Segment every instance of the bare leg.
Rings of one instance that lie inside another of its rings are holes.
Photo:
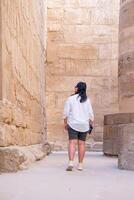
[[[77,142],[77,140],[73,139],[75,140],[69,140],[69,145],[68,150],[69,160],[72,161],[74,160],[75,153],[75,149]]]
[[[78,141],[78,152],[79,164],[82,164],[85,154],[85,141],[79,140]]]
[[[77,142],[77,140],[69,140],[68,154],[69,158],[69,162],[68,166],[66,170],[68,171],[72,171],[73,167],[73,162],[75,154],[75,149]]]

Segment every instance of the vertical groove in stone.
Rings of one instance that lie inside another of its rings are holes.
[[[38,20],[40,29],[40,38],[41,44],[44,44],[44,46],[40,52],[40,62],[39,66],[40,80],[40,94],[41,108],[43,120],[44,127],[43,132],[43,139],[42,139],[44,143],[47,139],[47,134],[45,134],[46,132],[46,114],[45,103],[46,105],[45,100],[45,73],[46,57],[46,36],[47,28],[46,24],[47,12],[47,2],[46,0],[44,1],[40,0],[40,10],[41,16],[43,20]],[[41,28],[42,26],[42,30]]]

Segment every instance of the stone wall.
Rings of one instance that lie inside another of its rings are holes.
[[[119,58],[119,100],[120,112],[134,112],[134,65],[134,0],[128,0],[122,1],[124,0],[121,1],[120,20],[120,33],[119,37],[120,39]]]
[[[90,96],[95,114],[95,127],[93,136],[88,140],[88,144],[94,149],[101,148],[102,137],[103,133],[103,120],[104,114],[118,112],[118,29],[119,7],[119,0],[52,0],[48,0],[48,27],[47,54],[46,83],[47,115],[47,127],[49,140],[54,142],[55,145],[60,149],[66,148],[66,138],[67,134],[63,129],[63,119],[62,121],[63,106],[66,99],[73,91],[75,84],[79,81],[86,81],[88,86],[88,95]]]
[[[119,45],[120,49],[119,54],[119,104],[120,112],[125,112],[127,116],[127,112],[130,112],[134,117],[134,0],[124,0],[126,1],[121,0],[120,11],[120,33],[119,37],[120,39]],[[131,122],[122,128],[121,130],[120,141],[120,147],[119,154],[118,167],[121,169],[134,170],[134,125],[132,121]]]
[[[40,144],[46,141],[45,120],[45,66],[46,44],[46,27],[47,2],[42,0],[36,1],[28,0],[0,0],[1,14],[1,48],[2,52],[1,57],[1,75],[1,91],[0,114],[0,166],[1,170],[11,170],[20,168],[18,163],[16,168],[10,166],[12,162],[13,156],[19,160],[22,164],[30,153],[25,154],[21,153],[22,160],[20,157],[20,145],[26,152],[26,148],[31,153],[33,157],[28,159],[35,160],[44,155]],[[38,156],[34,154],[35,152],[35,148],[38,153]],[[6,166],[9,160],[9,165]],[[5,163],[1,160],[5,160]]]

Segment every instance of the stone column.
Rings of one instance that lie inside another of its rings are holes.
[[[130,112],[130,113],[134,112],[134,0],[121,0],[120,17],[120,25],[119,27],[120,31],[119,40],[120,38],[119,53],[119,104],[120,112]],[[131,122],[122,127],[120,131],[119,138],[120,142],[119,143],[119,160],[118,165],[120,169],[123,169],[134,170],[134,126]]]
[[[1,16],[2,18],[1,13],[1,4],[0,7],[0,101],[2,98],[2,41],[1,43],[2,39],[2,23]],[[0,3],[1,3],[1,2],[0,1]]]
[[[134,170],[134,123],[128,123],[130,124],[126,124],[122,126],[120,126],[119,131],[119,151],[118,158],[119,156],[118,162],[118,166],[120,169],[133,170]]]
[[[119,79],[119,113],[112,115],[106,115],[104,125],[104,154],[108,154],[113,155],[117,154],[119,158],[118,163],[118,167],[121,169],[134,170],[134,122],[133,118],[134,114],[134,0],[121,0],[120,7],[120,12],[119,35],[119,71],[118,75]]]
[[[120,28],[119,35],[119,44],[120,42],[119,49],[119,107],[121,112],[134,112],[134,0],[121,0],[120,17],[120,23],[119,30]]]

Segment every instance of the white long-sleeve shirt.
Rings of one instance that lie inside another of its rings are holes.
[[[67,122],[70,127],[75,130],[81,132],[85,132],[89,130],[89,120],[94,120],[94,116],[92,106],[89,98],[84,102],[81,103],[80,100],[79,94],[75,94],[77,95],[70,96],[67,100],[64,107],[64,113],[63,117],[64,119],[67,118]]]

